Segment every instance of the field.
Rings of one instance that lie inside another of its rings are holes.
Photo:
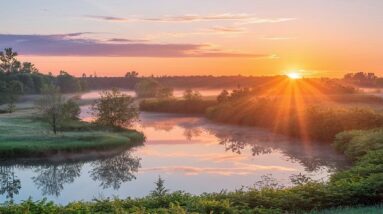
[[[132,146],[141,144],[145,137],[139,132],[129,130],[117,132],[102,131],[93,129],[90,124],[83,122],[79,122],[68,124],[63,128],[69,130],[64,132],[60,132],[55,136],[46,124],[32,117],[34,113],[30,108],[29,110],[21,110],[13,114],[0,114],[0,154],[1,158],[30,157],[35,157],[48,156],[59,152],[64,153],[78,152],[86,150],[100,150],[122,146]]]

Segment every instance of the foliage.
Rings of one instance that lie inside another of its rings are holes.
[[[157,197],[161,197],[167,194],[168,190],[165,188],[164,183],[165,182],[164,179],[163,179],[159,176],[158,180],[155,183],[155,189],[151,192],[151,196]]]
[[[156,97],[158,92],[162,87],[162,85],[157,81],[151,78],[144,78],[137,83],[135,87],[135,91],[138,97],[145,98],[152,97]]]
[[[138,115],[139,113],[137,108],[134,104],[134,98],[124,94],[118,89],[113,89],[110,91],[104,91],[100,94],[100,98],[92,105],[92,112],[96,119],[95,123],[102,126],[113,128],[121,128],[129,126],[136,120],[138,119]]]
[[[383,149],[383,129],[374,129],[372,130],[368,130],[364,131],[358,130],[351,131],[339,133],[336,137],[334,143],[335,148],[339,151],[343,153],[349,158],[353,160],[357,160],[359,159],[368,153],[372,151],[377,151]]]
[[[1,96],[3,96],[5,101],[7,102],[7,112],[12,113],[16,110],[16,103],[21,93],[22,95],[23,91],[23,86],[21,82],[16,80],[13,80],[6,84],[5,88],[3,88],[3,95],[0,95]]]
[[[65,71],[61,71],[59,75],[55,77],[51,75],[46,75],[39,73],[38,69],[30,62],[20,62],[15,58],[19,55],[11,49],[13,48],[6,48],[0,52],[0,104],[4,103],[8,99],[15,99],[13,98],[8,98],[4,97],[4,91],[6,87],[10,90],[8,86],[16,81],[18,85],[22,88],[21,92],[13,93],[14,94],[39,94],[45,85],[54,85],[60,88],[62,93],[71,93],[80,91],[86,89],[87,82],[83,79],[80,80],[72,76]]]
[[[383,126],[383,115],[367,108],[345,108],[310,106],[305,106],[301,109],[293,108],[289,108],[285,106],[277,99],[240,97],[231,100],[209,108],[206,113],[207,117],[213,120],[221,122],[242,125],[255,126],[268,128],[274,131],[297,137],[306,137],[312,139],[327,141],[331,141],[337,133],[348,130],[360,129],[364,130]],[[280,117],[281,111],[284,112],[283,119]]]
[[[344,75],[344,80],[358,85],[369,86],[376,86],[376,84],[380,82],[378,77],[373,73],[357,72],[355,73],[348,73]]]
[[[49,124],[55,135],[65,121],[73,120],[77,120],[80,113],[80,108],[76,102],[71,99],[67,100],[60,94],[58,89],[51,86],[47,86],[47,87],[43,89],[43,95],[36,103],[36,107],[41,114],[41,118]]]
[[[56,84],[59,88],[62,93],[70,93],[82,91],[80,81],[76,78],[64,71],[60,71],[60,73],[56,78]]]

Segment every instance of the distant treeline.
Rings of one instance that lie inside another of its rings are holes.
[[[358,86],[365,87],[369,87],[373,88],[378,87],[383,87],[383,78],[381,77],[379,77],[374,73],[356,72],[358,73],[349,73],[344,75],[344,81]]]
[[[64,71],[60,71],[60,75],[54,76],[51,74],[42,74],[31,62],[21,62],[17,60],[17,52],[14,52],[11,48],[7,48],[0,52],[0,104],[7,103],[14,103],[19,95],[26,94],[40,94],[45,86],[53,86],[59,89],[63,93],[72,93],[86,90],[86,82],[71,75]]]
[[[141,80],[147,78],[151,78],[168,87],[177,88],[235,88],[239,86],[245,87],[249,87],[284,77],[280,76],[274,77],[257,77],[235,76],[180,76],[140,77],[96,77],[92,76],[88,77],[83,76],[81,79],[86,81],[88,86],[90,90],[105,89],[113,87],[128,89],[134,89],[136,84]]]
[[[126,89],[134,89],[137,83],[144,79],[152,79],[164,86],[172,88],[179,88],[183,89],[192,88],[228,89],[245,88],[256,88],[260,90],[267,90],[271,85],[275,86],[275,83],[278,83],[290,80],[285,76],[262,76],[258,77],[250,76],[162,76],[142,77],[126,75],[125,77],[96,77],[92,76],[88,77],[84,75],[80,79],[86,82],[89,90],[108,89],[114,87]],[[300,82],[306,82],[319,88],[322,89],[322,93],[354,93],[356,89],[346,84],[341,80],[325,78],[315,78],[311,79],[305,79]]]

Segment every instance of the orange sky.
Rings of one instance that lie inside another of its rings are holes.
[[[181,1],[161,0],[153,2],[146,2],[135,0],[129,2],[116,0],[111,3],[105,0],[72,0],[53,3],[47,0],[39,0],[35,2],[20,0],[24,6],[20,8],[20,2],[7,2],[4,6],[4,17],[16,13],[21,14],[13,19],[0,19],[0,48],[13,47],[21,55],[20,60],[33,62],[43,73],[51,72],[57,74],[61,69],[80,77],[84,72],[88,75],[96,73],[100,76],[120,76],[133,69],[143,75],[274,75],[285,74],[292,71],[299,71],[305,77],[320,76],[339,77],[348,72],[365,71],[383,75],[383,29],[381,25],[383,18],[383,0],[336,0],[332,1],[314,0],[240,0],[227,0],[224,5],[220,0],[204,1]]]

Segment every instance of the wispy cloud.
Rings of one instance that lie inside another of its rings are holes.
[[[91,15],[85,15],[87,16],[83,16],[90,19],[101,20],[117,22],[126,22],[131,20],[129,19],[120,17],[108,16]]]
[[[243,20],[248,19],[252,16],[245,14],[232,14],[227,13],[227,14],[206,15],[194,15],[174,16],[168,16],[152,18],[144,18],[138,19],[144,21],[165,22],[184,22],[205,21],[210,21],[231,20]]]
[[[127,18],[125,17],[109,16],[89,15],[83,16],[86,18],[97,20],[117,22],[161,22],[168,23],[191,22],[214,21],[237,21],[242,24],[253,24],[272,23],[276,23],[292,21],[297,18],[286,17],[270,18],[261,18],[254,15],[248,14],[241,14],[223,13],[225,14],[201,15],[194,15],[172,16],[150,17],[131,17]]]
[[[232,27],[227,27],[218,26],[214,27],[211,28],[209,29],[213,32],[222,33],[241,33],[245,32],[245,29],[244,28]]]
[[[268,56],[264,54],[242,53],[243,52],[228,51],[217,49],[205,44],[181,44],[143,43],[137,42],[129,43],[120,41],[112,42],[105,42],[97,40],[82,38],[76,37],[78,36],[86,34],[86,33],[79,33],[48,35],[27,35],[5,34],[0,34],[0,48],[12,47],[20,52],[20,54],[29,55],[56,56],[100,56],[121,57],[119,56],[132,57],[243,57],[256,58]]]
[[[255,18],[251,18],[241,23],[242,24],[260,24],[275,23],[279,23],[293,21],[297,19],[295,18],[288,18],[290,17],[284,18],[263,18],[253,17]]]
[[[106,40],[110,42],[123,43],[136,43],[147,42],[150,40],[142,39],[133,39],[117,38],[113,38]]]

